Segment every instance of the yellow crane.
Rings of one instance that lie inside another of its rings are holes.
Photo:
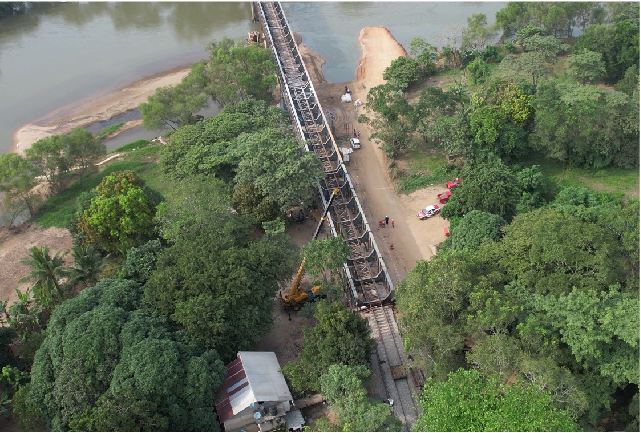
[[[318,296],[316,294],[321,288],[321,286],[315,286],[307,291],[302,288],[301,281],[304,271],[306,260],[304,257],[288,292],[281,294],[281,305],[286,310],[292,309],[298,311],[307,302],[314,302]],[[320,219],[312,239],[315,240],[318,236],[326,219],[327,214],[334,199],[340,191],[337,187],[333,191]]]

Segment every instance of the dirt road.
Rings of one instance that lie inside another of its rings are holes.
[[[359,40],[363,55],[358,67],[356,80],[344,83],[328,83],[322,73],[322,65],[326,62],[321,56],[304,45],[301,37],[297,35],[297,43],[325,114],[334,116],[335,134],[337,138],[350,136],[354,129],[361,132],[362,147],[350,155],[349,172],[380,250],[396,284],[415,266],[416,261],[429,259],[434,253],[436,245],[445,240],[444,229],[449,223],[438,215],[427,220],[419,221],[415,214],[429,204],[437,204],[436,195],[446,190],[445,185],[435,185],[415,192],[409,195],[397,195],[387,172],[388,159],[378,145],[369,139],[370,131],[368,125],[357,122],[359,115],[364,113],[364,107],[354,107],[354,103],[342,103],[340,98],[346,85],[350,88],[353,100],[360,99],[365,102],[370,88],[385,83],[381,75],[396,57],[407,55],[405,50],[385,27],[369,27],[361,30]],[[387,216],[395,221],[394,227],[379,228],[378,221]]]

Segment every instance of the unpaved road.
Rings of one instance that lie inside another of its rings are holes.
[[[321,72],[325,59],[304,45],[301,37],[297,35],[297,43],[325,114],[331,113],[335,116],[334,124],[337,137],[351,135],[354,129],[361,132],[362,147],[351,154],[347,168],[382,255],[395,283],[400,282],[419,260],[428,260],[434,253],[436,245],[445,239],[444,228],[450,224],[438,215],[424,221],[418,220],[415,214],[429,204],[437,204],[436,195],[446,190],[445,185],[434,185],[407,195],[396,195],[393,183],[387,174],[388,159],[378,145],[369,139],[370,131],[368,126],[358,122],[358,116],[364,113],[364,106],[354,107],[353,103],[342,103],[340,98],[346,85],[351,89],[353,101],[360,99],[365,102],[370,88],[384,83],[383,72],[396,57],[408,54],[385,27],[369,27],[361,30],[359,40],[363,56],[356,71],[357,79],[346,83],[328,83]],[[379,228],[378,222],[386,216],[395,221],[394,227]],[[347,147],[345,142],[338,145]]]

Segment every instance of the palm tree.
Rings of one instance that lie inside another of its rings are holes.
[[[64,293],[58,281],[62,277],[66,276],[69,270],[64,264],[64,257],[66,253],[57,252],[54,257],[50,257],[49,247],[45,246],[40,249],[34,246],[30,250],[30,254],[26,257],[20,260],[20,263],[27,265],[31,268],[31,272],[26,276],[17,281],[20,282],[35,281],[33,286],[34,294],[41,299],[43,304],[47,304],[57,295],[61,301],[65,299]]]
[[[74,259],[74,267],[70,271],[70,283],[72,286],[80,282],[91,284],[98,282],[98,277],[100,273],[106,266],[106,257],[102,257],[101,253],[92,245],[78,245],[73,248],[72,252]]]

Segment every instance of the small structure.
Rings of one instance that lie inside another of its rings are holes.
[[[293,403],[291,394],[280,370],[280,366],[274,352],[238,352],[237,358],[227,365],[227,374],[223,383],[218,390],[215,399],[216,410],[220,423],[224,425],[224,431],[270,431],[277,427],[279,423],[285,421],[284,417]]]

